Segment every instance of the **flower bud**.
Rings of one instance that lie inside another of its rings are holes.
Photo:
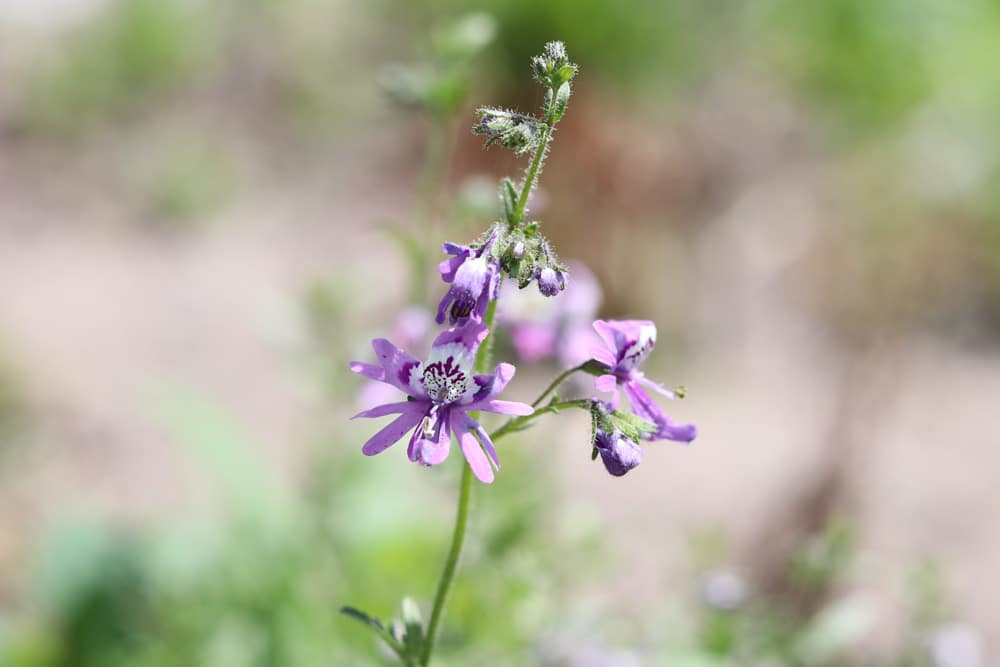
[[[541,121],[531,116],[507,110],[485,107],[477,110],[479,120],[473,127],[473,133],[487,136],[486,147],[498,141],[502,145],[513,150],[517,154],[522,154],[536,147],[540,139],[540,125]]]
[[[637,443],[624,437],[621,433],[606,431],[600,428],[596,433],[594,441],[594,447],[600,455],[607,471],[614,476],[622,476],[635,467],[641,462],[643,452]]]
[[[537,280],[539,291],[544,295],[550,297],[556,295],[565,288],[566,283],[564,273],[549,267],[544,267],[538,272]]]

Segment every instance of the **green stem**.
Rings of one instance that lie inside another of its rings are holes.
[[[494,432],[490,435],[490,439],[495,442],[499,439],[509,434],[518,430],[525,424],[539,416],[546,413],[557,412],[563,409],[572,408],[590,409],[591,403],[591,399],[576,399],[551,404],[543,408],[536,410],[533,414],[510,419]]]
[[[419,664],[425,667],[429,664],[445,604],[457,567],[467,527],[472,475],[470,467],[463,460],[457,510],[451,545],[436,592],[422,653]],[[492,332],[481,344],[476,354],[475,367],[477,373],[484,373],[491,362],[492,342]],[[484,323],[491,332],[496,310],[496,301],[491,301],[484,318]]]
[[[472,475],[470,467],[463,461],[456,518],[451,546],[437,589],[420,663],[426,667],[429,663],[446,598],[456,571],[467,526]]]
[[[516,208],[513,216],[515,224],[519,224],[523,219],[528,198],[533,188],[546,153],[548,148],[548,144],[551,136],[552,128],[551,124],[547,124],[543,127],[542,136],[539,145],[535,152],[520,193]]]
[[[546,388],[542,393],[531,405],[534,408],[538,407],[546,397],[571,375],[576,372],[584,370],[585,363],[581,365],[568,369],[555,378]]]

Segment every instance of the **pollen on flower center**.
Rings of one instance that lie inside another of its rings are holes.
[[[454,357],[448,355],[446,359],[427,364],[424,369],[421,381],[429,396],[433,401],[441,403],[450,403],[459,399],[465,392],[468,386],[468,378],[460,365],[454,361]]]

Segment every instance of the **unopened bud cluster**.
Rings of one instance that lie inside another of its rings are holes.
[[[537,148],[541,140],[541,121],[532,116],[503,109],[488,107],[482,107],[476,111],[479,120],[473,127],[473,132],[488,137],[485,146],[489,146],[496,143],[512,150],[519,155]]]
[[[569,62],[564,44],[558,40],[545,44],[542,55],[532,57],[531,66],[533,76],[538,83],[556,89],[574,77],[578,69],[577,65]]]

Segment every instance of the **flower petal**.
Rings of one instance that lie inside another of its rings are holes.
[[[470,425],[478,425],[470,418],[466,417],[455,422],[454,429],[464,455],[473,473],[481,482],[492,483],[494,479],[494,472],[479,442],[473,434],[468,430]]]
[[[447,311],[454,298],[453,290],[449,289],[439,303],[435,319],[438,324],[443,324],[445,320]]]
[[[433,348],[444,347],[454,343],[458,343],[464,346],[468,354],[474,354],[483,340],[487,337],[489,330],[484,324],[476,322],[469,322],[464,325],[452,328],[443,332],[437,336],[432,345]]]
[[[666,415],[664,415],[665,419],[663,423],[659,424],[659,430],[657,435],[661,438],[688,444],[697,438],[698,430],[696,424],[679,424]]]
[[[674,391],[666,389],[662,384],[654,382],[644,377],[639,377],[635,379],[644,386],[655,391],[668,398],[672,399],[676,399],[676,394]]]
[[[594,385],[595,383],[595,390],[599,392],[612,392],[617,391],[617,379],[614,375],[606,374],[595,378]]]
[[[350,370],[358,374],[373,380],[385,382],[385,372],[382,367],[356,361],[352,361],[350,364]]]
[[[482,445],[494,468],[498,471],[500,467],[496,450],[494,444],[485,430],[479,423],[466,416],[470,427],[478,436],[479,440]]]
[[[467,403],[479,402],[500,394],[516,373],[516,368],[510,363],[501,363],[496,366],[493,375],[480,374],[473,377],[474,382],[463,401]]]
[[[379,431],[363,445],[362,451],[365,455],[372,456],[380,453],[390,446],[394,444],[423,419],[423,413],[414,411],[402,414]]]
[[[457,256],[444,260],[439,263],[438,268],[444,282],[450,283],[454,281],[455,275],[458,269],[466,260],[466,255],[459,254]]]
[[[404,413],[413,411],[423,414],[426,410],[427,406],[425,402],[407,401],[402,402],[383,404],[361,412],[353,416],[351,419],[364,418],[375,418],[393,414]]]
[[[449,415],[446,410],[440,418],[434,437],[426,438],[418,438],[412,447],[411,459],[427,466],[438,465],[449,456],[451,440],[451,430],[449,424]]]
[[[657,432],[650,437],[651,440],[667,439],[687,443],[691,442],[697,435],[697,427],[692,424],[683,425],[679,424],[666,415],[662,410],[640,386],[636,381],[624,383],[623,387],[636,415],[653,423],[658,427]]]
[[[642,363],[655,344],[656,338],[656,328],[654,322],[641,320],[596,320],[592,326],[607,346],[614,354],[617,366],[625,370],[632,370]]]
[[[420,362],[409,354],[394,345],[386,339],[374,339],[372,344],[380,363],[385,371],[385,377],[383,381],[391,384],[408,394],[420,398],[426,398],[425,394],[420,393],[410,384],[410,375],[413,369],[419,367]]]

